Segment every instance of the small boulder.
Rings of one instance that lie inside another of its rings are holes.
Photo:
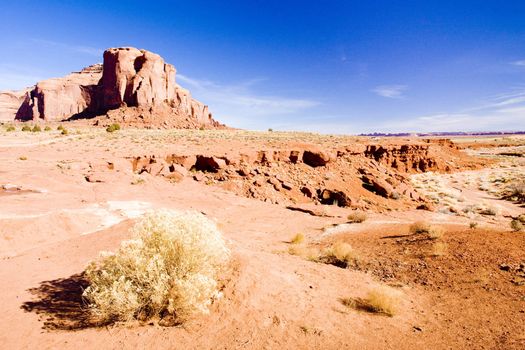
[[[304,163],[310,166],[314,167],[325,166],[331,159],[331,157],[327,152],[315,150],[307,150],[305,151],[304,151],[302,159]]]

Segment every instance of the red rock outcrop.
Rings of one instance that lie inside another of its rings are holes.
[[[42,81],[37,83],[33,89],[26,92],[24,99],[16,114],[16,119],[23,120],[41,119],[50,120],[61,120],[86,111],[96,111],[97,107],[97,85],[101,77],[102,69],[102,65],[97,64],[88,67],[79,72],[75,72],[63,78],[55,78]]]
[[[175,67],[165,63],[163,59],[158,55],[144,50],[140,50],[133,48],[113,48],[104,51],[104,64],[102,80],[103,103],[103,107],[107,109],[113,109],[124,106],[132,106],[136,107],[151,106],[158,106],[174,102],[175,90]]]
[[[8,92],[0,93],[0,120],[33,120],[38,119],[55,120],[78,119],[88,117],[107,116],[101,120],[123,122],[134,126],[155,127],[178,127],[189,128],[202,127],[211,128],[223,126],[214,120],[206,105],[193,99],[189,91],[176,84],[176,67],[164,62],[162,57],[149,51],[132,48],[112,48],[104,51],[104,63],[91,66],[62,78],[49,79],[39,82],[31,89],[21,92]]]
[[[10,121],[14,120],[18,110],[23,102],[27,92],[25,89],[21,91],[10,91],[0,92],[0,122]]]

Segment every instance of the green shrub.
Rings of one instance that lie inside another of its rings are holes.
[[[34,125],[34,126],[31,131],[34,132],[40,132],[42,131],[40,126],[38,125]]]
[[[60,124],[57,128],[57,132],[58,131],[64,130],[64,127],[61,125]]]
[[[219,295],[217,277],[229,260],[230,253],[222,237],[215,224],[200,213],[181,213],[165,210],[148,213],[134,228],[135,238],[121,243],[121,246],[116,253],[102,253],[100,262],[91,262],[85,273],[90,284],[83,294],[94,314],[104,321],[121,321],[157,319],[174,319],[181,322],[194,313],[207,313],[213,298]]]
[[[16,129],[13,125],[9,125],[8,127],[7,125],[6,131],[9,132],[16,131]]]
[[[28,125],[24,125],[21,130],[24,132],[28,132],[32,131],[32,128]]]
[[[63,135],[68,135],[68,133],[69,133],[67,129],[63,128],[60,130],[62,130],[61,133]]]
[[[44,129],[44,131],[50,131],[53,129],[49,126],[46,126]]]
[[[109,125],[106,129],[107,132],[112,133],[112,132],[120,130],[120,125],[116,123]]]

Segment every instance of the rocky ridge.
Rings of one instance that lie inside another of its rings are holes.
[[[169,153],[128,157],[126,162],[121,162],[120,167],[131,168],[134,173],[161,176],[171,181],[178,182],[186,178],[212,185],[216,185],[240,195],[265,201],[290,205],[314,203],[354,208],[388,210],[395,208],[419,208],[432,209],[431,203],[413,187],[409,179],[409,174],[414,172],[435,171],[449,172],[461,167],[476,168],[480,166],[478,162],[465,156],[454,147],[432,141],[393,146],[375,144],[356,144],[343,147],[323,148],[313,145],[292,146],[288,148],[269,148],[257,150],[232,151],[223,154],[205,153]],[[96,179],[99,174],[108,171],[107,165],[93,166],[89,179]],[[441,157],[430,157],[429,154],[441,154]]]
[[[112,48],[105,51],[103,64],[96,64],[62,78],[54,78],[38,82],[34,87],[18,92],[0,92],[0,120],[67,120],[95,118],[97,125],[103,125],[113,122],[119,122],[140,127],[219,128],[223,126],[212,118],[207,106],[193,98],[188,90],[184,89],[176,83],[176,70],[173,65],[165,63],[162,57],[149,51],[127,47],[125,48]]]

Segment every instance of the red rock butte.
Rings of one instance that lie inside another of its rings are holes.
[[[39,120],[56,121],[95,118],[95,125],[116,122],[141,127],[219,128],[224,126],[213,119],[206,105],[192,98],[191,93],[176,83],[176,70],[174,66],[164,62],[163,58],[157,54],[147,51],[129,47],[107,49],[103,56],[103,64],[96,64],[61,78],[54,78],[38,82],[35,86],[21,91],[10,91],[0,92],[0,121],[22,120]]]

